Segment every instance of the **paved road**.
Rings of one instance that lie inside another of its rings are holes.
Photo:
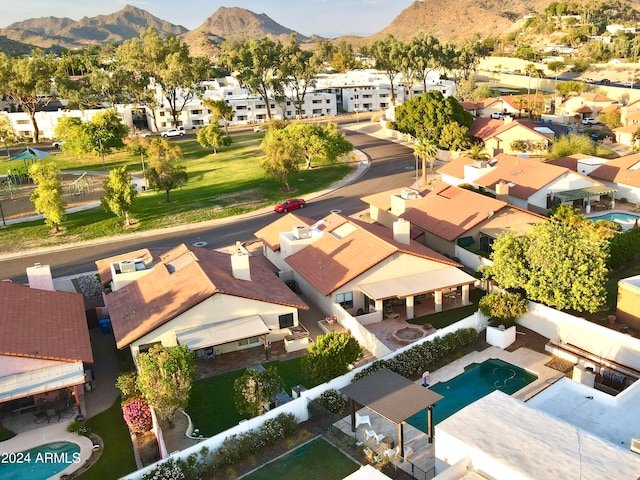
[[[47,251],[39,253],[26,252],[24,257],[0,260],[0,279],[9,278],[16,282],[26,283],[26,268],[37,262],[50,265],[54,278],[94,270],[96,260],[138,248],[151,247],[172,247],[180,243],[192,244],[203,241],[211,248],[219,248],[240,241],[250,241],[255,239],[253,233],[274,220],[277,214],[271,212],[241,219],[229,219],[213,227],[190,225],[173,232],[156,231],[148,234],[143,237],[110,239],[108,242],[97,244],[90,242],[85,246],[53,252]],[[366,209],[366,205],[359,200],[363,196],[386,190],[410,185],[415,177],[414,167],[415,163],[412,150],[402,145],[357,132],[346,131],[347,136],[354,146],[367,154],[372,161],[369,170],[356,182],[348,186],[330,193],[309,203],[301,214],[319,220],[331,210],[337,209],[347,216]]]

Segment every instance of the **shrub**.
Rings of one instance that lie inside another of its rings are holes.
[[[141,433],[149,431],[152,426],[152,417],[150,409],[146,401],[140,398],[124,403],[122,407],[124,420],[125,420],[131,430],[136,433]]]
[[[171,458],[166,461],[159,464],[151,471],[143,476],[143,480],[184,480],[186,477],[180,464]]]
[[[493,292],[480,299],[479,308],[483,314],[496,319],[507,327],[509,327],[513,325],[517,317],[527,312],[528,308],[528,301],[521,294],[506,292]]]
[[[347,404],[347,401],[342,394],[334,389],[330,389],[322,393],[320,397],[315,401],[320,405],[327,410],[335,414],[341,414],[344,410]]]
[[[91,275],[81,276],[77,278],[78,285],[81,291],[85,297],[93,298],[101,296],[103,291],[103,287],[101,283],[97,274],[95,275]]]
[[[84,420],[75,420],[77,421],[70,422],[67,427],[66,430],[71,433],[75,433],[82,436],[88,436],[90,433],[90,429]]]

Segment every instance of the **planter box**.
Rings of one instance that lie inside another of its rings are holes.
[[[506,348],[515,342],[516,336],[516,327],[515,325],[505,329],[501,329],[497,327],[489,326],[486,329],[486,342],[491,345],[502,349]]]

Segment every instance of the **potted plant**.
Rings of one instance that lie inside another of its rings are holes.
[[[487,326],[487,343],[501,348],[505,348],[515,341],[516,330],[515,325],[515,319],[528,311],[528,300],[518,293],[496,291],[489,294],[482,298],[479,305],[480,312],[490,317],[493,325]]]

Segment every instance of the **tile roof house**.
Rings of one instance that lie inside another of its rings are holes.
[[[583,93],[583,94],[566,98],[560,104],[557,108],[556,115],[576,116],[580,117],[580,119],[588,117],[596,117],[604,108],[614,104],[614,100],[601,94],[593,93]]]
[[[635,154],[610,160],[605,164],[600,166],[591,173],[590,177],[594,178],[611,187],[617,189],[616,199],[626,198],[630,203],[640,204],[640,154]]]
[[[0,403],[24,398],[24,407],[35,407],[33,396],[68,388],[72,389],[77,403],[81,406],[84,394],[85,369],[94,362],[82,294],[36,289],[3,280],[0,284],[0,303],[2,307],[0,322]]]
[[[465,183],[482,188],[497,195],[497,197],[519,208],[542,214],[547,213],[553,204],[560,202],[579,206],[594,201],[599,201],[601,195],[612,194],[615,190],[598,181],[565,168],[540,161],[500,154],[489,161],[476,161],[467,157],[461,157],[445,165],[438,170],[443,181],[453,186]]]
[[[137,276],[105,296],[118,348],[130,347],[134,356],[158,342],[168,347],[186,343],[198,356],[207,356],[261,345],[267,347],[269,342],[280,340],[291,333],[290,328],[298,327],[298,310],[308,308],[291,289],[287,287],[260,257],[249,256],[240,246],[231,254],[182,244],[161,254],[145,250],[145,264],[139,256],[142,251],[132,252],[128,263],[123,263],[123,255],[98,262],[100,271],[105,271],[105,265],[110,264],[115,275],[131,275],[137,272]]]
[[[332,313],[334,304],[339,304],[352,315],[358,312],[377,313],[377,321],[382,320],[384,302],[391,300],[405,303],[408,318],[413,318],[414,297],[434,293],[437,311],[442,310],[442,294],[444,290],[461,288],[464,304],[468,303],[469,287],[476,279],[460,270],[461,265],[430,249],[410,239],[411,223],[401,220],[395,224],[393,230],[381,226],[366,223],[332,213],[301,234],[294,231],[280,233],[280,257],[289,267],[300,289],[315,300],[319,307],[327,314]]]
[[[554,132],[548,128],[541,125],[536,125],[530,122],[514,119],[511,117],[506,117],[504,119],[476,118],[470,130],[471,135],[481,139],[484,143],[486,150],[491,153],[500,153],[517,154],[520,150],[514,147],[513,142],[518,141],[527,141],[540,147],[530,153],[541,154],[546,153],[555,136]]]
[[[499,233],[509,230],[522,234],[529,230],[534,224],[544,221],[546,217],[521,209],[500,200],[465,189],[451,186],[443,182],[436,182],[415,201],[407,205],[405,210],[392,212],[384,201],[384,196],[388,198],[398,194],[397,189],[363,198],[370,206],[370,217],[389,228],[399,217],[409,221],[413,227],[412,239],[449,256],[458,257],[457,247],[473,246],[486,252],[490,252],[490,246]]]

